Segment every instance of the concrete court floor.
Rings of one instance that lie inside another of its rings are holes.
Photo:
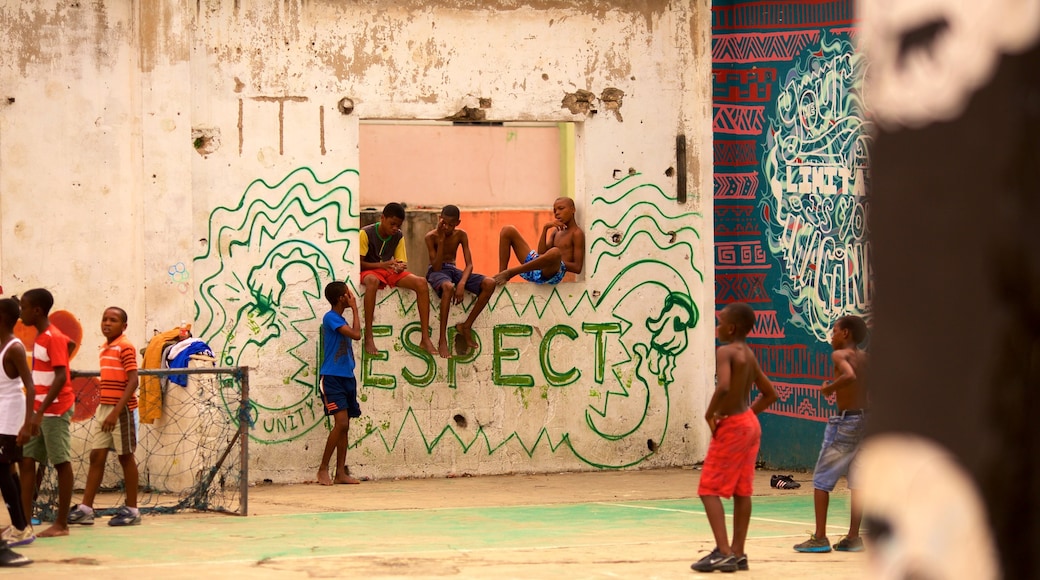
[[[688,469],[661,470],[409,480],[368,481],[357,486],[269,485],[250,488],[250,517],[192,513],[146,516],[142,526],[112,529],[101,517],[93,527],[75,526],[70,537],[41,539],[17,550],[35,561],[25,568],[0,570],[0,576],[15,578],[334,578],[338,577],[415,578],[636,578],[640,579],[710,577],[690,571],[689,565],[715,546],[696,491],[699,471]],[[769,471],[758,473],[748,548],[751,569],[733,578],[864,578],[866,553],[798,554],[790,546],[806,538],[813,527],[810,474],[793,474],[803,485],[800,490],[774,490],[768,486]],[[832,498],[829,537],[835,542],[848,525],[848,496],[842,483]]]

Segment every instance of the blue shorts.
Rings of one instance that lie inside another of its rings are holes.
[[[814,472],[813,481],[814,488],[828,492],[833,491],[839,478],[844,475],[849,475],[848,484],[850,489],[854,488],[850,470],[864,436],[866,423],[865,415],[833,416],[829,418],[820,453]]]
[[[430,266],[425,277],[440,298],[442,294],[441,287],[445,282],[450,282],[453,284],[458,284],[462,277],[463,271],[458,269],[454,264],[443,263],[441,269],[435,272]],[[471,272],[465,285],[465,290],[474,294],[480,294],[483,281],[486,277],[477,273]]]
[[[361,410],[357,398],[357,385],[355,377],[346,377],[331,375],[322,375],[321,380],[321,393],[326,416],[332,416],[339,412],[346,410],[349,418],[355,418],[361,416]]]
[[[521,272],[520,276],[527,281],[538,284],[547,284],[554,285],[559,283],[563,278],[566,273],[566,264],[560,261],[560,270],[550,278],[546,279],[542,277],[542,271],[537,270],[526,272]],[[535,250],[531,250],[523,262],[526,264],[540,256]]]

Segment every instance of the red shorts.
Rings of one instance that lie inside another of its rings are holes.
[[[396,287],[398,282],[410,274],[407,270],[397,273],[381,268],[366,270],[361,273],[361,280],[364,280],[365,277],[372,276],[376,277],[380,282],[379,288],[390,287]]]
[[[734,496],[751,496],[753,491],[753,483],[755,464],[759,449],[761,436],[761,429],[758,419],[752,410],[749,409],[742,413],[724,418],[718,421],[715,433],[710,442],[708,452],[703,465],[698,491],[698,496],[718,496],[728,498]]]

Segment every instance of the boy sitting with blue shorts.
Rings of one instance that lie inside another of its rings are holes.
[[[583,269],[585,246],[584,233],[575,221],[575,205],[572,199],[560,196],[553,204],[554,220],[545,224],[542,229],[539,239],[537,251],[532,250],[515,226],[505,226],[500,233],[499,264],[500,272],[493,277],[497,285],[504,285],[514,276],[519,275],[526,280],[538,284],[559,284],[568,271],[579,275]],[[510,254],[514,254],[520,265],[509,268]]]
[[[431,261],[425,278],[441,299],[441,304],[438,351],[441,357],[448,358],[450,354],[446,333],[451,304],[462,304],[465,290],[478,296],[466,320],[456,325],[456,351],[464,356],[478,346],[472,335],[471,329],[476,318],[488,303],[496,287],[495,281],[473,271],[473,262],[467,233],[457,227],[461,223],[460,209],[452,204],[442,208],[437,227],[426,234],[425,239]],[[463,253],[465,267],[461,271],[456,265],[456,258],[460,247]]]

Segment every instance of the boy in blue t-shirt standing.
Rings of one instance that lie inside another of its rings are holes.
[[[350,418],[360,417],[361,413],[357,398],[357,383],[354,375],[355,363],[351,341],[361,339],[361,328],[356,298],[345,283],[336,281],[328,284],[325,289],[325,295],[332,309],[324,315],[321,327],[321,337],[323,345],[323,359],[320,370],[321,393],[326,415],[334,417],[334,425],[327,439],[317,477],[320,485],[347,484],[359,484],[360,481],[348,475],[345,464]],[[336,469],[334,478],[330,478],[328,465],[334,449],[336,453]],[[343,315],[347,307],[352,310],[353,323],[348,325]]]

